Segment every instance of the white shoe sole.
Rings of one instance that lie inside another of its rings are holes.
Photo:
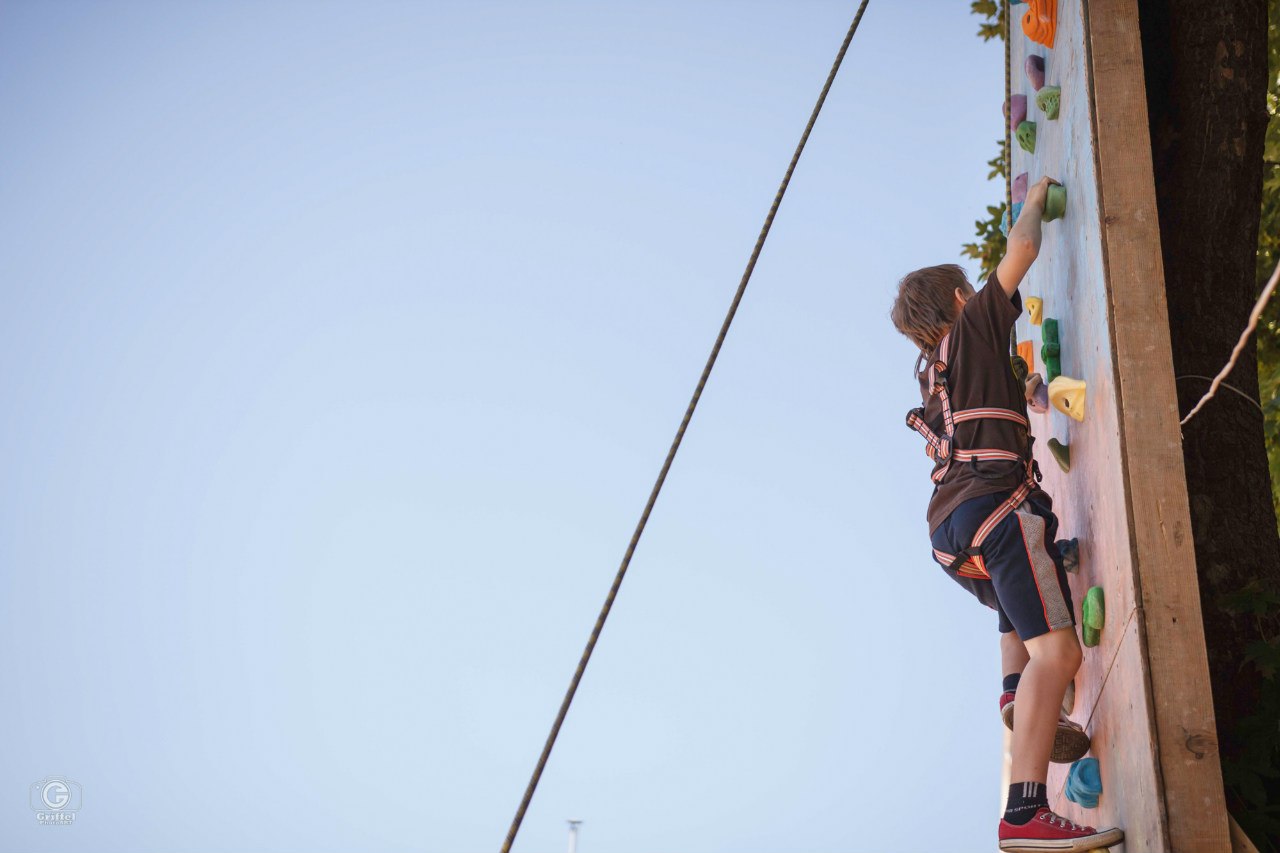
[[[1050,759],[1052,763],[1068,764],[1083,757],[1091,747],[1091,741],[1088,735],[1081,729],[1059,724],[1056,731],[1054,743]],[[1005,725],[1009,730],[1013,730],[1015,700],[1005,705],[1001,710],[1001,715]]]
[[[999,842],[999,849],[1011,853],[1039,853],[1039,851],[1059,851],[1059,853],[1087,853],[1091,851],[1100,850],[1122,842],[1125,834],[1119,829],[1109,829],[1097,833],[1091,836],[1075,839],[1046,840],[1042,839],[1006,839]]]

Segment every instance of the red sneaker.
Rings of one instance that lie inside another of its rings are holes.
[[[1091,740],[1080,725],[1061,714],[1050,759],[1053,763],[1071,763],[1085,755],[1091,747]],[[1015,692],[1006,691],[1000,698],[1000,712],[1005,725],[1011,732],[1013,729]]]
[[[1044,807],[1025,825],[1017,825],[1001,820],[998,832],[1000,850],[1015,853],[1039,853],[1043,851],[1064,851],[1068,853],[1086,853],[1120,843],[1125,835],[1118,829],[1098,830],[1092,827],[1078,825]]]

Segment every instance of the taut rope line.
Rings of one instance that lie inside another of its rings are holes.
[[[501,849],[502,853],[509,853],[602,629],[611,609],[631,560],[719,353],[735,315],[792,176],[869,1],[862,0],[842,43],[772,203],[721,328],[637,525],[587,643]]]

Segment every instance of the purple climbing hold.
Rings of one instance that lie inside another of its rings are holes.
[[[1030,403],[1031,408],[1035,411],[1042,413],[1047,412],[1049,407],[1048,388],[1047,384],[1042,384],[1036,388]]]
[[[1015,204],[1025,202],[1028,189],[1028,174],[1024,172],[1016,177],[1013,181],[1011,189],[1012,201]]]
[[[1010,121],[1010,126],[1011,132],[1015,132],[1019,125],[1028,118],[1028,109],[1027,96],[1022,94],[1011,95],[1008,112]]]
[[[1038,55],[1033,54],[1028,56],[1025,62],[1025,72],[1034,89],[1038,92],[1045,85],[1045,67],[1044,58]]]

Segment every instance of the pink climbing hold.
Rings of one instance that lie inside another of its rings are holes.
[[[1028,174],[1024,172],[1014,179],[1011,187],[1012,203],[1016,204],[1025,202],[1028,190]]]
[[[1009,115],[1011,132],[1016,132],[1017,127],[1024,121],[1026,121],[1028,113],[1027,95],[1017,94],[1011,97],[1008,111]]]
[[[1033,54],[1028,56],[1025,62],[1025,72],[1034,89],[1038,92],[1045,85],[1045,67],[1044,58],[1038,55]]]

